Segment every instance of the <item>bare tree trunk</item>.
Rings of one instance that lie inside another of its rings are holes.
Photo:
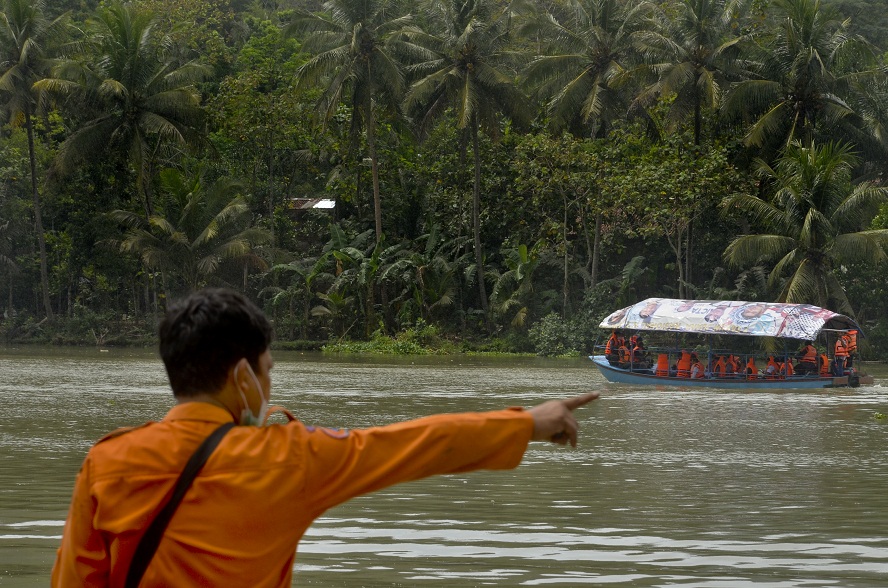
[[[685,291],[684,258],[682,245],[684,238],[680,231],[676,234],[674,242],[670,239],[667,239],[675,255],[678,274],[678,297],[683,299],[686,298]]]
[[[594,287],[597,285],[600,260],[601,225],[602,223],[602,215],[600,212],[596,214],[594,234],[593,254],[591,272],[591,286]]]
[[[46,318],[53,319],[53,313],[49,293],[48,270],[46,248],[39,195],[38,190],[33,127],[29,107],[25,108],[25,118],[29,149],[29,157],[31,177],[32,196],[35,220],[35,231],[37,235],[39,250],[41,280],[42,298]]]

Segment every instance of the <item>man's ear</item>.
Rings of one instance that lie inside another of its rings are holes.
[[[232,367],[229,372],[229,376],[236,390],[243,390],[248,389],[251,384],[249,374],[250,367],[246,358],[240,358]]]

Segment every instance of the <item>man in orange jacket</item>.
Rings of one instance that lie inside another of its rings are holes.
[[[380,427],[348,431],[309,427],[292,418],[288,423],[263,426],[271,392],[271,326],[262,312],[240,294],[225,290],[205,290],[172,307],[160,326],[160,350],[177,403],[162,421],[111,433],[90,449],[77,478],[62,539],[51,577],[51,586],[123,586],[138,543],[167,500],[186,462],[206,437],[220,425],[233,422],[239,424],[224,437],[192,483],[166,529],[142,579],[142,586],[222,586],[289,587],[297,545],[309,525],[324,511],[355,496],[421,477],[481,469],[504,469],[517,467],[530,440],[576,445],[578,425],[571,411],[598,397],[597,393],[543,403],[533,408],[436,416]]]

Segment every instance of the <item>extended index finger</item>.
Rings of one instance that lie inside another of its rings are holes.
[[[570,410],[572,411],[598,398],[600,394],[597,392],[593,392],[563,400],[564,405]]]

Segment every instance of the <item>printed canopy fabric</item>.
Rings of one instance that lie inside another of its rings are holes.
[[[694,333],[779,337],[813,341],[825,326],[837,329],[859,329],[855,322],[848,317],[813,305],[757,302],[704,300],[686,300],[659,298],[650,298],[615,312],[604,319],[599,327],[611,329],[666,331]]]

